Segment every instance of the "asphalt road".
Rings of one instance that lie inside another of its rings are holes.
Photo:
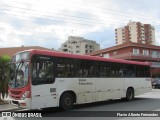
[[[151,91],[153,92],[146,93],[142,95],[136,97],[135,100],[127,102],[123,100],[114,100],[102,102],[95,103],[89,104],[79,105],[75,106],[73,110],[67,112],[59,110],[58,108],[52,108],[44,110],[32,111],[22,111],[25,112],[31,112],[36,113],[34,112],[42,113],[43,118],[23,118],[25,120],[49,120],[72,120],[72,119],[81,120],[87,119],[88,120],[96,120],[100,119],[109,120],[129,120],[127,119],[136,120],[160,120],[160,117],[124,117],[126,116],[118,117],[105,117],[108,116],[112,116],[112,114],[117,115],[117,113],[127,113],[128,115],[128,112],[139,113],[144,113],[144,111],[159,112],[160,114],[160,89],[155,89]],[[22,120],[22,118],[4,118],[0,118],[0,120]]]

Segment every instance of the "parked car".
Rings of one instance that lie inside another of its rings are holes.
[[[160,88],[160,78],[158,79],[156,79],[156,78],[152,80],[152,88]]]

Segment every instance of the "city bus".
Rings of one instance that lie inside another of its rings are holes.
[[[151,85],[151,81],[150,64],[146,62],[140,62],[117,59],[105,58],[95,56],[72,54],[54,51],[40,50],[33,49],[19,52],[14,55],[11,61],[10,79],[9,86],[9,97],[8,102],[13,105],[17,106],[21,108],[32,109],[38,109],[52,107],[59,107],[64,110],[72,109],[74,105],[81,104],[103,101],[115,99],[120,98],[118,99],[124,98],[128,101],[132,100],[135,96],[151,91],[152,87]]]

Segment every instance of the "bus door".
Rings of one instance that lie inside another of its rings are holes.
[[[51,57],[43,56],[34,56],[32,59],[32,80],[31,95],[32,99],[31,108],[33,109],[49,107],[56,106],[54,105],[58,103],[57,102],[55,99],[54,101],[55,97],[54,95],[56,91],[54,81],[55,83],[54,72],[53,73],[54,68],[53,59]]]

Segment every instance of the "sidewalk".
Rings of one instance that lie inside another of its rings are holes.
[[[11,105],[7,102],[8,96],[7,95],[3,98],[0,94],[0,98],[5,102],[0,103],[0,112],[7,111],[19,110],[19,108],[12,105]]]
[[[0,104],[0,112],[7,111],[18,110],[19,108],[8,104],[6,103],[4,104]]]

